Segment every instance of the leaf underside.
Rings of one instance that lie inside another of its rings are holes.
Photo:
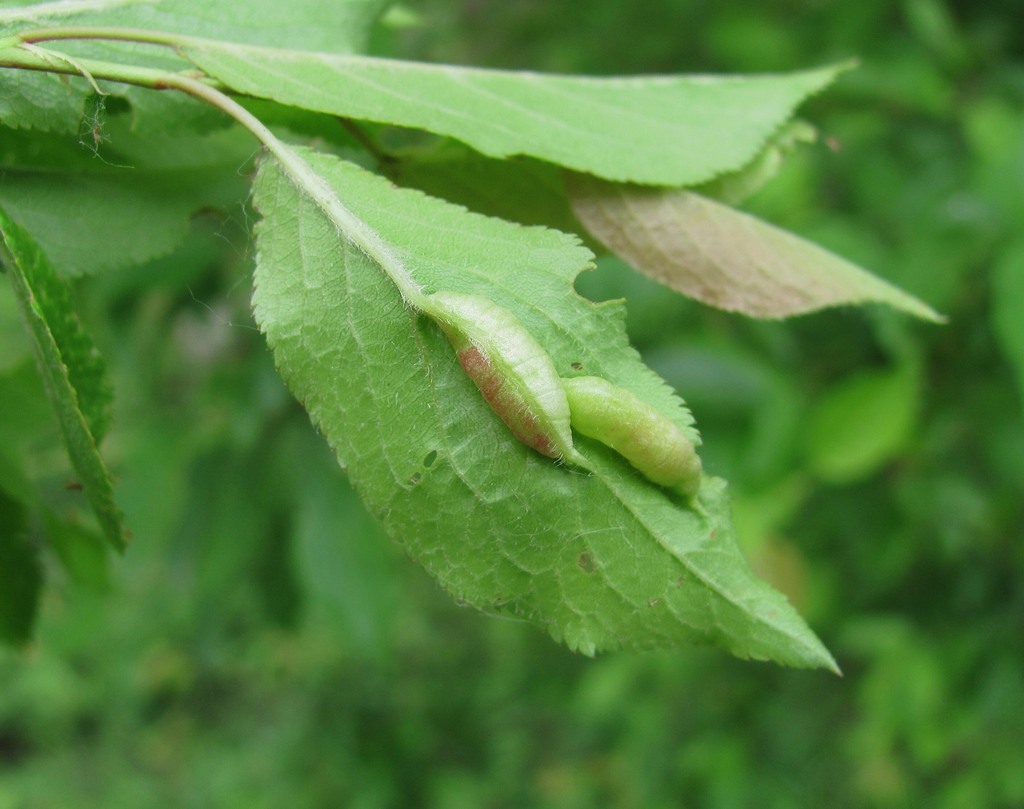
[[[691,185],[743,167],[790,116],[799,103],[831,82],[846,67],[841,65],[793,73],[744,76],[657,76],[601,78],[490,70],[356,56],[255,47],[208,41],[182,50],[194,64],[235,91],[307,109],[340,116],[422,129],[459,140],[492,157],[527,155],[613,180],[668,186]]]
[[[569,182],[573,210],[590,233],[637,270],[675,290],[711,306],[757,317],[780,318],[838,305],[882,302],[926,320],[941,321],[942,317],[924,303],[865,270],[808,241],[740,211],[690,191],[641,188],[608,183],[577,174]]]
[[[638,475],[613,452],[582,438],[576,443],[593,471],[587,472],[543,457],[515,441],[460,369],[441,330],[406,306],[380,268],[343,238],[328,217],[269,159],[263,160],[253,190],[260,214],[254,309],[286,380],[331,444],[365,502],[387,530],[457,598],[484,610],[516,614],[546,627],[553,636],[586,653],[617,647],[649,647],[696,640],[718,643],[740,656],[835,669],[832,658],[783,597],[752,576],[733,536],[724,482],[705,478],[699,514]],[[596,374],[632,390],[695,436],[689,412],[627,344],[620,305],[594,305],[575,295],[571,282],[592,256],[575,238],[540,228],[525,228],[478,215],[392,184],[335,158],[302,152],[311,165],[403,259],[425,287],[484,295],[511,310],[549,351],[561,375]]]

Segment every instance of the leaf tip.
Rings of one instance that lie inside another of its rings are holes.
[[[806,650],[806,654],[801,662],[796,665],[803,667],[817,669],[823,669],[842,678],[843,674],[835,659],[831,653],[817,637],[815,634],[810,637],[814,641]]]
[[[894,287],[889,288],[900,293],[898,298],[894,296],[888,299],[879,296],[866,302],[886,303],[917,318],[937,325],[944,325],[949,322],[949,318],[942,314],[920,299]]]

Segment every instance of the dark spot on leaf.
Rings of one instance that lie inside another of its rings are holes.
[[[587,573],[593,573],[595,569],[595,564],[590,552],[582,552],[579,557],[578,563],[580,568]]]
[[[422,480],[423,476],[421,472],[415,472],[409,479],[409,483],[411,486],[415,486],[419,484]]]
[[[437,461],[438,455],[437,451],[431,450],[425,455],[422,463],[425,469],[431,469],[435,465]]]
[[[571,364],[571,368],[575,371],[582,371],[584,367],[583,362],[576,361]]]

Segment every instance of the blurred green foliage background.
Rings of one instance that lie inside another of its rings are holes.
[[[250,265],[241,203],[233,220],[200,217],[186,246],[143,270],[103,275],[80,288],[84,316],[113,368],[118,417],[104,452],[120,476],[118,495],[136,536],[128,555],[105,568],[92,555],[44,568],[49,580],[34,642],[26,651],[0,651],[0,809],[66,807],[644,807],[1021,807],[1024,802],[1024,25],[1017,2],[766,0],[762,2],[499,0],[419,0],[391,18],[374,45],[383,54],[501,67],[596,73],[769,71],[805,67],[857,56],[861,66],[802,110],[821,133],[747,207],[872,268],[949,315],[947,326],[923,325],[881,309],[831,311],[783,323],[756,322],[689,303],[609,260],[578,282],[587,296],[628,298],[631,334],[648,361],[688,399],[703,432],[705,465],[732,482],[742,540],[759,573],[787,593],[837,657],[845,678],[738,661],[709,648],[582,658],[527,625],[487,618],[452,603],[369,520],[303,413],[283,388],[248,311]],[[35,368],[13,331],[0,366],[3,441],[32,440],[58,491],[68,475],[49,417],[35,402],[11,402]]]

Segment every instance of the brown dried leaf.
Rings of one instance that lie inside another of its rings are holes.
[[[923,302],[863,269],[810,242],[752,216],[692,192],[680,189],[651,189],[605,182],[583,175],[572,175],[568,182],[573,209],[582,223],[600,242],[639,271],[681,293],[718,308],[763,318],[780,318],[843,304],[882,302],[927,320],[942,321],[942,317]]]

